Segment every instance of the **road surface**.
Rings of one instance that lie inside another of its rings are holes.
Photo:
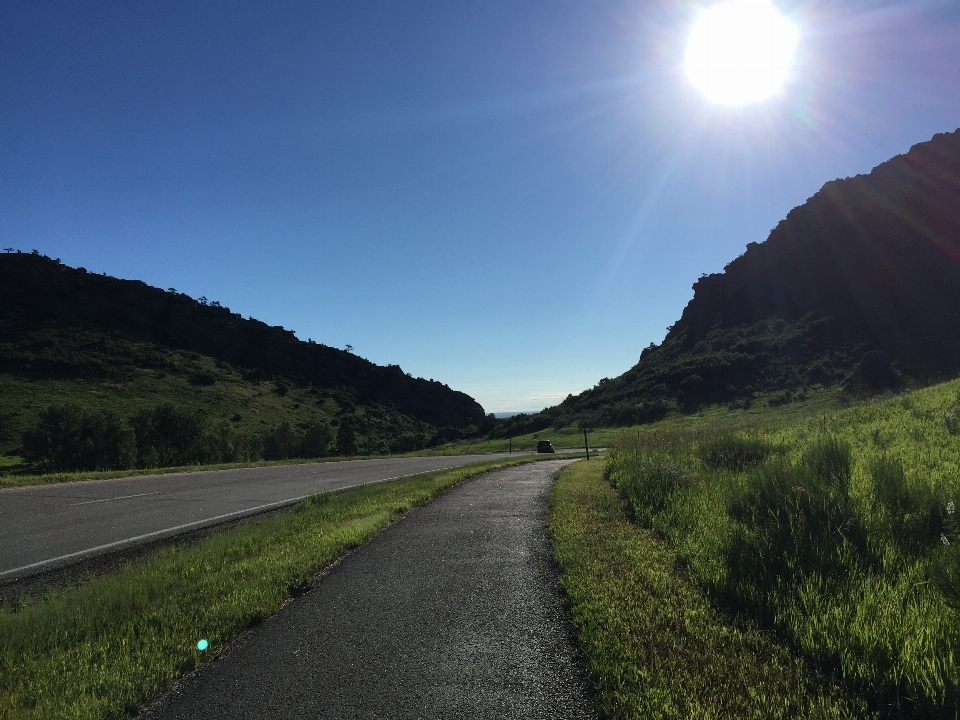
[[[506,457],[506,453],[495,454],[377,459],[156,475],[25,487],[0,490],[0,584],[69,565],[102,554],[290,504],[307,495],[315,493]]]
[[[581,665],[564,618],[548,534],[548,503],[552,475],[568,461],[554,460],[487,473],[455,487],[429,505],[413,511],[334,567],[311,591],[298,598],[175,689],[146,712],[147,720],[263,718],[374,719],[568,720],[596,718],[588,677]]]

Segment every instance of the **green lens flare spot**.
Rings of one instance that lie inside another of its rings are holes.
[[[209,644],[207,640],[205,639],[201,639],[197,644],[197,649],[200,651],[204,651],[208,648]]]

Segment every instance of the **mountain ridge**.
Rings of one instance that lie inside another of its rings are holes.
[[[484,409],[472,398],[437,381],[414,378],[397,366],[380,366],[346,351],[297,339],[292,331],[243,317],[218,304],[194,299],[172,289],[165,291],[137,280],[123,280],[68,266],[35,252],[0,254],[0,372],[36,378],[94,377],[120,371],[116,368],[72,360],[75,354],[58,351],[61,345],[72,348],[72,337],[86,330],[176,350],[196,352],[243,369],[251,378],[264,379],[275,376],[320,387],[346,391],[357,404],[382,404],[437,427],[466,427],[484,421]],[[139,358],[127,359],[135,366]]]
[[[763,243],[752,242],[719,273],[701,276],[693,285],[693,297],[659,345],[651,342],[631,369],[535,416],[522,418],[497,431],[506,433],[575,422],[594,426],[655,421],[674,409],[689,411],[714,402],[746,407],[760,394],[778,393],[778,403],[817,386],[842,386],[850,390],[874,392],[900,387],[905,382],[921,383],[960,372],[960,131],[941,133],[863,174],[830,182],[781,220]]]

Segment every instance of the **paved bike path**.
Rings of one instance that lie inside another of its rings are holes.
[[[497,471],[471,479],[393,525],[343,561],[310,592],[291,603],[224,656],[184,682],[146,716],[154,720],[201,718],[249,718],[426,719],[473,718],[543,720],[596,718],[586,673],[579,663],[561,608],[547,525],[549,491],[553,474],[568,461],[556,460]]]

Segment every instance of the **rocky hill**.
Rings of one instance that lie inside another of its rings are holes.
[[[636,365],[616,379],[602,379],[597,386],[543,413],[540,425],[578,420],[592,424],[628,424],[656,419],[673,407],[693,409],[709,402],[748,403],[757,392],[778,392],[783,401],[811,386],[841,384],[854,390],[875,391],[960,373],[960,131],[937,136],[884,163],[866,175],[829,182],[807,202],[791,211],[763,243],[753,243],[721,273],[702,276],[693,286],[694,296],[660,345],[647,346]]]
[[[171,289],[166,291],[140,282],[93,274],[35,253],[0,253],[0,373],[37,380],[52,379],[119,380],[140,368],[156,366],[167,351],[196,353],[236,369],[245,379],[257,381],[273,380],[283,386],[307,386],[336,392],[343,404],[380,407],[435,427],[462,428],[484,422],[484,410],[474,399],[437,381],[411,377],[398,366],[379,366],[349,352],[297,339],[292,331],[244,318],[215,302],[195,299]],[[200,386],[213,379],[197,376],[193,383]]]

